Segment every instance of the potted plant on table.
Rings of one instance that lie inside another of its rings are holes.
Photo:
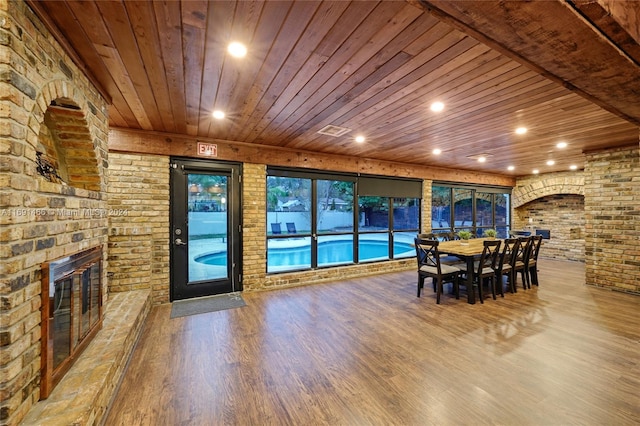
[[[486,237],[490,239],[495,239],[497,235],[497,231],[494,229],[488,229],[484,231],[484,237]]]
[[[468,244],[468,240],[471,238],[472,234],[470,231],[466,230],[462,230],[458,232],[458,237],[460,238],[461,242],[461,244]]]

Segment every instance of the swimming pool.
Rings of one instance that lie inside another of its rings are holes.
[[[268,272],[295,269],[311,266],[311,253],[310,240],[306,239],[307,244],[285,247],[269,248],[267,256]],[[324,266],[348,263],[353,263],[353,240],[332,240],[318,243],[318,266]],[[380,241],[372,240],[362,240],[359,244],[359,255],[360,261],[388,259],[388,243],[385,239]],[[195,258],[197,262],[209,265],[225,266],[227,262],[227,255],[226,251],[201,255]],[[409,243],[395,242],[393,252],[395,257],[408,257],[415,254],[413,246]]]
[[[194,259],[197,262],[208,265],[221,266],[227,266],[227,251],[222,251],[220,252],[206,254],[199,256]]]

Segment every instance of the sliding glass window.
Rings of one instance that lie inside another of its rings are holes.
[[[335,266],[415,256],[415,251],[411,245],[415,236],[419,231],[421,182],[372,177],[361,177],[353,175],[269,168],[267,179],[267,273],[273,273]],[[390,197],[394,192],[403,197]],[[398,187],[406,188],[398,193]]]
[[[358,252],[360,261],[370,261],[401,258],[415,256],[415,250],[412,244],[415,237],[419,232],[420,198],[364,196],[360,196],[359,201],[359,237]]]
[[[452,191],[450,187],[438,186],[432,186],[432,206],[431,210],[432,224],[432,232],[439,233],[446,233],[450,232],[452,228],[451,223],[452,212],[451,209],[451,201]]]
[[[360,216],[359,227],[359,237],[358,252],[360,261],[384,260],[390,258],[389,239],[389,213],[390,209],[389,204],[389,197],[365,196],[359,197],[359,212]]]
[[[480,238],[487,229],[495,229],[498,233],[498,237],[506,237],[510,228],[510,188],[494,187],[475,187],[441,183],[434,183],[432,190],[432,232],[441,233],[457,232],[461,230],[468,230]]]
[[[485,192],[476,191],[475,195],[476,219],[476,235],[481,237],[487,229],[495,229],[494,214],[494,194]]]
[[[453,221],[456,231],[465,230],[472,230],[474,225],[473,202],[473,192],[471,189],[457,188],[453,188],[454,210],[454,219]]]
[[[267,262],[273,272],[280,272],[301,269],[310,268],[312,255],[311,230],[312,180],[303,178],[272,176],[267,176],[267,234],[272,237],[267,239]]]
[[[494,226],[498,233],[498,237],[502,238],[506,238],[509,234],[511,218],[510,217],[510,210],[511,206],[510,204],[511,194],[507,193],[494,194],[494,203],[495,219]]]
[[[393,237],[394,241],[393,248],[393,258],[400,258],[415,256],[415,249],[413,246],[414,239],[420,228],[420,198],[401,198],[397,197],[393,199]]]
[[[317,191],[316,215],[317,245],[317,267],[335,266],[354,262],[354,181],[317,179],[316,183]]]

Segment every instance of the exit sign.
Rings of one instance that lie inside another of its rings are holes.
[[[198,142],[197,145],[197,153],[199,156],[216,157],[217,157],[217,144],[212,144],[208,143]]]

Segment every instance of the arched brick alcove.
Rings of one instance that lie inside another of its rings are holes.
[[[104,170],[108,160],[107,154],[108,126],[106,115],[89,101],[80,89],[65,81],[51,81],[42,91],[34,104],[29,122],[27,139],[33,147],[38,175],[51,182],[89,191],[106,192],[107,177]],[[48,166],[50,174],[42,173],[43,166]],[[25,152],[26,156],[30,158],[30,152]]]
[[[568,194],[584,195],[584,175],[580,172],[574,172],[570,173],[558,173],[518,179],[512,193],[512,207],[515,209],[536,199],[551,195]]]
[[[100,191],[101,176],[98,167],[96,152],[88,125],[85,119],[85,113],[76,103],[67,98],[57,98],[51,102],[44,115],[44,125],[40,126],[36,156],[37,154],[38,170],[39,174],[52,182],[63,183],[73,187],[94,191]]]
[[[557,173],[518,179],[512,193],[512,225],[515,230],[524,229],[533,232],[537,229],[549,230],[551,238],[544,241],[540,256],[567,260],[584,261],[585,243],[584,236],[585,220],[584,197],[584,177],[582,171],[572,173]]]

